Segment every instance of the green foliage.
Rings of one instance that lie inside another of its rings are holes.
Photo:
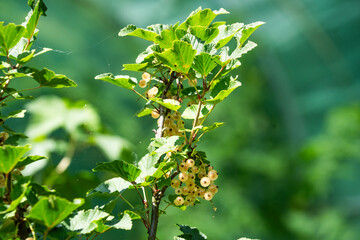
[[[236,23],[228,25],[224,22],[216,22],[211,24],[215,17],[221,14],[229,14],[226,10],[222,9],[215,11],[200,8],[195,11],[181,24],[167,25],[157,24],[148,26],[145,30],[129,24],[119,32],[119,36],[133,36],[152,42],[150,46],[136,58],[136,63],[123,65],[125,71],[143,72],[142,79],[138,82],[129,76],[115,76],[111,73],[99,74],[96,78],[133,91],[142,99],[146,101],[144,108],[138,113],[138,117],[149,115],[158,120],[154,138],[148,148],[149,152],[134,165],[121,161],[116,161],[109,163],[101,163],[93,171],[108,171],[113,173],[132,184],[128,188],[137,190],[143,204],[142,210],[133,216],[141,219],[148,231],[148,240],[156,240],[156,230],[158,222],[161,201],[169,185],[175,188],[176,195],[169,195],[169,204],[184,210],[198,202],[197,197],[210,201],[217,192],[217,186],[212,183],[217,177],[218,173],[209,166],[210,162],[206,158],[205,152],[197,151],[197,143],[204,134],[221,126],[224,123],[215,123],[208,127],[203,126],[205,121],[218,103],[222,102],[241,84],[236,77],[230,76],[229,72],[240,66],[239,58],[257,45],[249,41],[245,43],[248,38],[263,22],[258,22],[247,25],[240,23]],[[121,179],[113,178],[93,191],[105,193],[124,192],[127,185]],[[198,230],[184,226],[179,226],[184,233],[176,239],[207,239]],[[151,219],[149,215],[149,201],[145,193],[148,187],[152,195]],[[234,38],[238,46],[230,53],[227,45]],[[146,90],[137,90],[137,86]],[[138,190],[141,186],[143,194]],[[208,188],[211,179],[212,186]],[[133,206],[129,204],[131,211]]]

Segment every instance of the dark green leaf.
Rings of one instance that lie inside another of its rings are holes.
[[[49,229],[51,229],[62,221],[68,216],[75,210],[79,207],[84,204],[84,199],[75,199],[71,202],[63,198],[58,197],[54,196],[50,196],[48,197],[44,197],[39,200],[33,207],[30,212],[26,217],[27,218],[39,222],[44,225]]]
[[[210,95],[212,98],[208,100],[207,101],[207,102],[215,104],[220,102],[224,100],[230,93],[238,87],[241,86],[241,82],[237,81],[236,78],[234,79],[231,77],[227,77],[227,78],[220,80],[215,86],[212,91]]]
[[[137,27],[134,25],[128,25],[128,26],[122,29],[121,30],[118,35],[122,37],[123,36],[133,36],[145,39],[146,40],[154,42],[156,36],[159,36],[156,33],[151,31],[139,28],[135,28]]]
[[[126,75],[120,75],[114,76],[113,74],[109,73],[103,73],[105,74],[101,74],[95,77],[95,79],[100,80],[106,81],[118,86],[128,89],[133,89],[135,85],[136,87],[137,81],[135,78],[130,77]]]
[[[173,42],[173,48],[165,51],[161,53],[154,53],[156,57],[161,62],[165,65],[172,69],[173,71],[180,72],[186,74],[187,74],[193,62],[196,52],[189,43],[182,41],[177,40]]]
[[[60,88],[69,87],[73,87],[77,86],[75,82],[64,75],[58,74],[56,74],[52,71],[46,68],[45,68],[40,71],[34,70],[34,72],[31,76],[43,87]]]
[[[26,194],[27,193],[30,182],[29,178],[24,178],[20,181],[14,186],[13,187],[11,194],[11,203],[7,208],[2,211],[0,211],[0,214],[3,214],[8,213],[16,209],[16,208],[22,201]]]
[[[8,63],[3,61],[0,61],[0,69],[6,68],[10,68],[12,66]]]
[[[18,25],[13,24],[15,23],[10,23],[7,25],[3,26],[4,22],[0,22],[0,50],[6,57],[8,54],[10,49],[14,47],[20,40],[24,34],[25,30],[24,26]]]
[[[18,146],[4,145],[5,146],[0,146],[0,171],[1,173],[5,173],[7,174],[13,170],[26,152],[30,150],[30,146],[28,145],[22,147]]]
[[[141,172],[142,171],[135,166],[131,164],[118,160],[114,160],[116,161],[100,163],[97,167],[93,169],[94,172],[99,171],[106,171],[111,172],[117,175],[125,180],[130,182],[134,182],[140,174]]]
[[[184,225],[177,224],[180,228],[180,230],[185,234],[178,237],[185,237],[186,240],[203,240],[207,239],[207,236],[201,232],[196,228],[195,227],[191,227]]]

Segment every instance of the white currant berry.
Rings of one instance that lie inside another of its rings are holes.
[[[178,188],[180,186],[181,182],[179,180],[175,179],[174,178],[171,182],[171,187],[176,188]]]
[[[158,111],[159,110],[153,109],[151,113],[151,117],[155,119],[159,118],[160,114]]]
[[[201,197],[203,197],[205,193],[205,190],[201,188],[197,190],[196,195],[196,196]]]
[[[195,163],[195,161],[194,160],[190,158],[191,159],[187,159],[186,162],[186,166],[189,168],[193,167]]]
[[[193,166],[191,170],[193,172],[191,173],[197,174],[199,171],[199,167],[197,166]]]
[[[152,87],[152,88],[148,90],[147,95],[149,98],[154,98],[158,92],[158,88],[156,86]]]
[[[216,184],[212,184],[208,187],[208,191],[210,191],[214,196],[218,191],[218,186],[214,185]]]
[[[193,173],[188,173],[188,178],[193,181],[195,180],[195,174]]]
[[[145,88],[147,85],[147,81],[143,79],[139,81],[139,87],[141,88]]]
[[[209,171],[213,170],[213,166],[208,165],[210,166],[208,166],[208,171]]]
[[[210,192],[205,192],[203,198],[208,201],[209,201],[213,198],[213,194]]]
[[[188,167],[187,167],[185,162],[182,162],[179,166],[179,170],[182,172],[186,172],[188,169]]]
[[[185,172],[181,172],[179,175],[179,180],[182,182],[184,182],[188,180],[188,174]]]
[[[195,182],[193,180],[189,180],[185,182],[186,186],[190,189],[194,189],[195,187]],[[189,173],[188,175],[190,175]]]
[[[149,73],[145,72],[142,74],[142,79],[146,81],[150,80],[151,76]]]
[[[208,187],[210,185],[211,181],[209,177],[203,177],[202,179],[201,177],[200,183],[202,187]]]
[[[182,193],[182,189],[180,188],[176,188],[175,191],[176,196],[177,195],[181,195]]]
[[[184,188],[183,186],[181,190],[183,195],[188,195],[190,190],[187,186],[184,186]]]
[[[179,196],[174,200],[174,204],[177,206],[179,206],[183,205],[184,201],[183,197]]]
[[[202,178],[206,176],[207,176],[205,171],[199,171],[197,175],[199,179],[200,178],[201,179]]]
[[[208,177],[211,178],[209,179],[213,181],[217,179],[218,178],[218,174],[216,170],[212,170],[208,172]]]

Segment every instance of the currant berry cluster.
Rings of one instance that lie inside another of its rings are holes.
[[[210,201],[213,197],[218,191],[218,186],[215,185],[214,182],[218,177],[217,171],[213,169],[213,167],[207,164],[200,161],[198,162],[193,159],[189,158],[179,164],[179,168],[180,172],[177,179],[173,179],[171,182],[171,187],[175,189],[175,194],[178,195],[174,201],[175,206],[180,206],[182,205],[187,206],[194,206],[197,197]]]

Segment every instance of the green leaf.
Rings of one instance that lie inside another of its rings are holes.
[[[0,22],[0,50],[6,57],[8,54],[10,49],[14,47],[20,40],[24,34],[25,30],[24,26],[18,25],[13,24],[15,23],[10,23],[7,25],[3,26],[4,22]]]
[[[133,71],[138,72],[144,72],[147,68],[149,64],[150,63],[143,63],[141,64],[124,64],[123,67],[125,67],[121,70]]]
[[[122,37],[125,36],[133,36],[137,37],[150,41],[154,42],[156,36],[158,36],[158,34],[154,32],[147,30],[139,28],[135,28],[137,27],[134,25],[128,25],[128,26],[122,29],[121,30],[118,35]]]
[[[132,222],[131,218],[128,214],[124,213],[121,219],[111,225],[109,225],[110,227],[118,229],[129,230],[132,228]]]
[[[207,132],[215,129],[225,124],[223,123],[225,122],[216,122],[212,125],[207,127],[203,127],[201,130],[205,132]]]
[[[132,220],[141,219],[141,216],[137,213],[133,211],[127,210],[125,210],[124,213],[129,215],[131,219]]]
[[[93,169],[94,172],[99,171],[106,171],[111,172],[117,175],[125,180],[130,182],[134,182],[140,174],[141,172],[142,171],[135,166],[131,164],[118,160],[114,160],[116,161],[100,163],[97,167]]]
[[[18,110],[10,112],[8,116],[1,116],[0,114],[0,119],[4,120],[12,118],[24,118],[25,116],[25,114],[26,110],[25,110],[21,109],[23,110]]]
[[[54,196],[50,196],[48,197],[44,197],[39,200],[33,207],[30,212],[26,217],[27,218],[39,222],[44,225],[49,229],[53,228],[67,217],[75,210],[79,207],[84,204],[84,199],[78,199],[80,198],[75,199],[71,202],[63,198],[58,197]]]
[[[119,194],[120,194],[126,190],[127,189],[128,189],[131,184],[127,181],[120,177],[116,177],[118,178],[114,178],[107,180],[99,185],[94,189],[89,192],[88,195],[99,192],[100,193],[106,193],[110,194],[116,192]]]
[[[194,58],[194,63],[192,66],[192,68],[205,77],[217,66],[216,62],[215,62],[210,54],[206,53],[200,53],[202,54],[198,55]]]
[[[21,53],[17,56],[17,62],[22,65],[31,60],[33,57],[35,53],[35,50],[30,50],[32,51],[25,51]]]
[[[144,109],[140,111],[137,115],[137,117],[141,117],[151,114],[151,112],[154,110],[150,108],[144,108]]]
[[[154,42],[160,46],[160,47],[165,49],[170,48],[173,46],[173,42],[176,40],[177,40],[176,34],[175,32],[176,28],[172,27],[171,28],[161,31],[161,34],[157,36],[156,37]]]
[[[157,170],[155,167],[155,166],[158,161],[160,157],[160,155],[158,154],[154,154],[152,155],[148,153],[143,157],[141,159],[138,163],[138,168],[141,170],[140,179],[138,179],[138,182],[143,182],[145,179],[145,177],[153,175],[156,171]]]
[[[235,59],[239,58],[244,54],[255,48],[257,45],[257,44],[251,41],[248,41],[245,46],[240,48],[236,48],[233,52],[230,57],[230,59]]]
[[[0,214],[3,214],[8,213],[16,209],[16,208],[22,201],[26,194],[27,193],[30,182],[30,179],[28,178],[24,178],[21,180],[14,186],[13,187],[11,194],[11,203],[7,208],[2,211],[0,211]]]
[[[39,161],[37,160],[47,159],[47,157],[43,156],[28,156],[24,158],[23,158],[19,161],[15,167],[15,168],[19,168],[25,166],[34,162]]]
[[[202,26],[207,27],[214,20],[217,15],[223,14],[227,14],[230,12],[228,12],[222,8],[217,11],[213,11],[210,9],[206,9],[202,10],[200,6],[197,10],[193,11],[190,15],[185,21],[185,22],[180,25],[179,28],[186,29],[190,26]]]
[[[126,75],[121,75],[113,76],[113,74],[109,73],[105,73],[96,76],[95,79],[100,80],[106,81],[123,88],[130,89],[130,90],[134,88],[135,85],[136,87],[137,81],[135,78],[130,77]]]
[[[26,33],[25,31],[24,38],[26,38],[29,42],[37,30],[36,27],[39,21],[40,16],[43,14],[45,15],[46,7],[42,1],[38,1],[30,0],[29,2],[29,7],[30,5],[32,9],[28,14],[23,25],[26,26]],[[40,6],[42,3],[45,7],[45,11],[41,11],[43,10]],[[32,3],[30,3],[30,1],[32,1]],[[22,49],[25,50],[27,49]]]
[[[227,25],[222,25],[218,27],[219,31],[219,33],[216,38],[211,42],[215,44],[216,44],[216,48],[218,49],[226,45],[234,36],[244,25],[243,23],[233,23],[235,24]]]
[[[69,87],[73,87],[77,86],[75,82],[64,75],[58,74],[56,74],[52,71],[46,68],[45,68],[40,71],[32,69],[35,71],[32,75],[33,78],[43,87],[60,88]]]
[[[0,69],[6,68],[10,68],[12,66],[8,63],[3,61],[0,61]]]
[[[167,99],[155,98],[151,98],[151,101],[155,102],[173,111],[177,111],[181,106],[179,101],[172,99]]]
[[[45,12],[47,11],[47,8],[43,1],[44,0],[28,0],[28,5],[33,9],[35,9],[35,7],[39,6],[39,10],[42,15],[46,16]]]
[[[99,210],[97,206],[93,209],[86,210],[86,211],[82,210],[78,212],[72,217],[63,223],[66,229],[73,232],[77,232],[79,234],[87,234],[91,232],[96,229],[98,225],[95,222],[99,220],[103,219],[109,216],[109,213]]]
[[[202,26],[191,26],[190,28],[190,32],[191,34],[205,42],[205,44],[207,44],[213,41],[219,33],[219,29],[216,27],[209,28]]]
[[[152,24],[154,25],[147,26],[147,29],[153,32],[154,32],[159,35],[161,34],[161,32],[167,29],[169,29],[170,26],[166,24]]]
[[[265,24],[265,22],[259,21],[257,22],[256,22],[246,25],[245,26],[241,31],[236,34],[236,38],[237,38],[239,43],[239,47],[241,47],[244,43],[257,28],[264,24]]]
[[[168,49],[165,51],[161,53],[154,53],[157,59],[165,65],[172,69],[171,70],[182,73],[187,74],[193,62],[196,52],[189,43],[183,41],[177,40],[173,42],[173,46],[172,49]]]
[[[178,225],[180,229],[184,234],[177,237],[183,238],[187,240],[203,240],[207,239],[207,236],[201,232],[196,228],[195,227],[191,227],[184,225],[176,224]]]
[[[194,104],[192,105],[191,105],[185,109],[181,117],[185,119],[195,119],[199,108],[199,106],[198,104]],[[206,105],[202,105],[201,108],[199,116],[199,119],[203,118],[211,109],[212,108],[212,104],[204,104]]]
[[[210,95],[212,98],[208,100],[207,101],[207,102],[215,104],[220,102],[224,100],[230,93],[238,87],[241,86],[241,82],[237,81],[235,77],[235,79],[233,79],[232,76],[224,79],[223,79],[216,84],[212,91]]]
[[[19,161],[21,161],[22,156],[31,149],[29,145],[23,146],[24,147],[19,146],[3,145],[5,146],[0,146],[0,172],[8,174],[10,172],[14,169]]]

